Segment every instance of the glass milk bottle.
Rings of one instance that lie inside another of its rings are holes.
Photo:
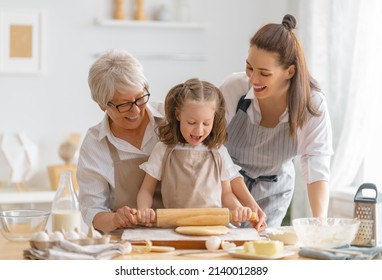
[[[52,231],[62,231],[67,232],[75,230],[81,230],[81,214],[79,208],[79,202],[76,191],[73,186],[72,179],[72,175],[71,171],[67,170],[63,170],[60,175],[59,185],[56,192],[54,199],[52,203]]]

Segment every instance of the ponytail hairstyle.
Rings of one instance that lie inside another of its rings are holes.
[[[306,63],[303,49],[297,37],[293,31],[296,27],[296,20],[291,14],[286,14],[283,19],[281,24],[268,24],[262,27],[250,40],[250,47],[255,46],[260,49],[270,52],[278,54],[278,63],[285,69],[292,65],[295,65],[295,73],[290,82],[290,87],[288,95],[288,104],[289,118],[290,136],[296,140],[297,129],[302,127],[306,122],[308,118],[308,113],[316,117],[321,114],[313,104],[311,94],[311,90],[320,91],[318,84],[311,76],[308,70]]]
[[[209,148],[218,148],[228,140],[228,134],[226,129],[225,106],[225,102],[221,91],[211,83],[194,78],[195,79],[190,79],[183,83],[177,85],[170,89],[165,99],[165,121],[158,125],[158,132],[160,140],[167,145],[182,144],[186,144],[187,142],[180,132],[180,124],[176,117],[176,110],[182,110],[182,106],[187,106],[187,102],[209,102],[211,101],[215,103],[215,112],[213,126],[211,132],[202,143]]]

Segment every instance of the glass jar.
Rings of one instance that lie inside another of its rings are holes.
[[[52,203],[52,210],[51,208],[52,216],[52,231],[60,231],[67,232],[76,230],[81,231],[81,215],[79,207],[79,202],[78,197],[73,185],[72,180],[72,172],[69,170],[63,170],[60,175],[59,185]]]

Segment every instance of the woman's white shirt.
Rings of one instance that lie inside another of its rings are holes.
[[[332,132],[330,118],[325,98],[323,94],[319,92],[312,92],[312,102],[321,113],[320,117],[310,116],[307,122],[302,128],[297,130],[297,156],[301,156],[301,161],[302,173],[306,183],[310,183],[322,180],[329,181],[330,171],[330,159],[333,153],[332,144]],[[253,101],[247,111],[250,121],[255,124],[259,124],[261,120],[261,114],[259,104],[254,94],[253,89],[248,80],[248,78],[244,72],[234,73],[226,78],[220,87],[226,102],[226,111],[227,125],[230,122],[236,113],[237,105],[241,96],[246,95],[245,99],[252,99]],[[280,123],[288,122],[288,111],[286,110],[279,119]]]

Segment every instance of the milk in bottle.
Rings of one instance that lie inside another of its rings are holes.
[[[81,214],[79,208],[79,202],[76,191],[73,186],[72,179],[72,174],[70,170],[63,170],[60,175],[60,181],[54,199],[52,203],[52,231],[62,231],[67,232],[77,230],[81,231]]]

